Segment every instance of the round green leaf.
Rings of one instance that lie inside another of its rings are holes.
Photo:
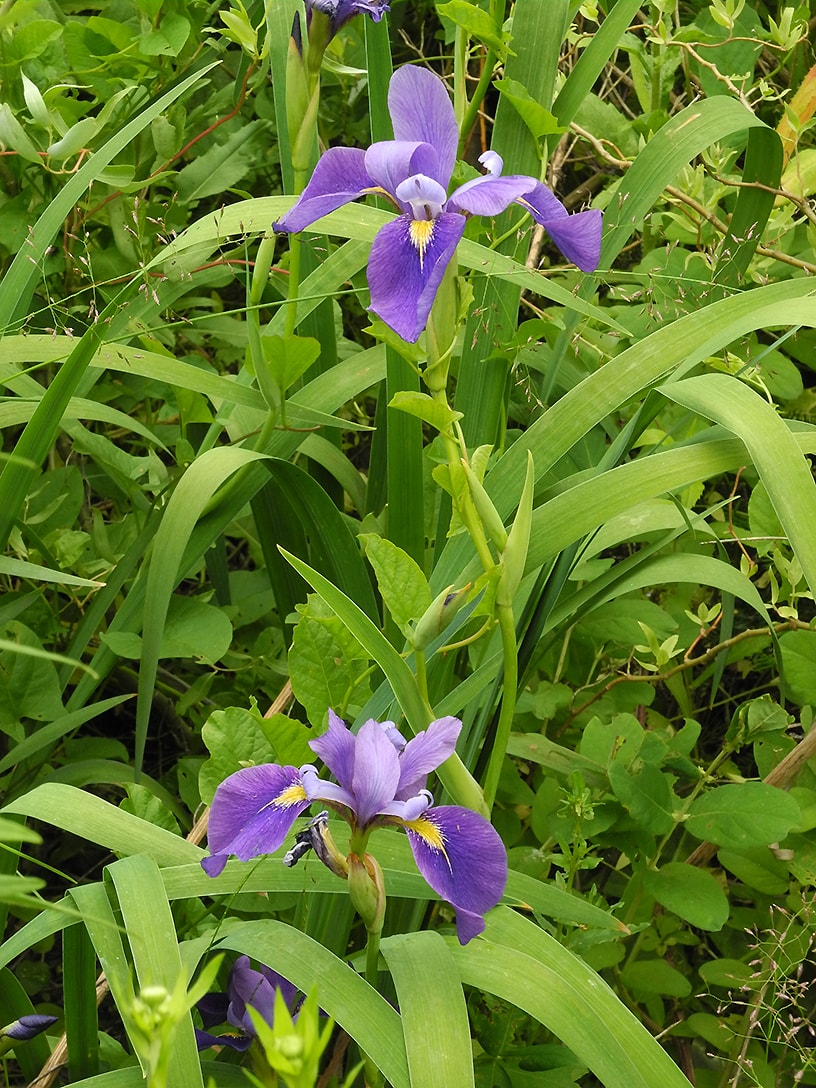
[[[719,931],[728,919],[729,911],[728,899],[721,885],[710,872],[682,862],[670,862],[657,871],[647,871],[644,875],[644,884],[648,892],[664,907],[696,927],[713,932]]]
[[[712,960],[703,964],[699,969],[699,974],[708,985],[733,990],[744,988],[753,975],[752,969],[742,961],[734,959],[723,958]]]
[[[677,970],[661,959],[639,961],[626,967],[621,974],[621,980],[628,989],[645,994],[654,994],[682,998],[688,997],[692,989],[690,981]]]
[[[744,782],[738,785],[728,785],[716,788],[697,798],[693,803],[685,826],[690,833],[701,840],[736,849],[781,841],[800,821],[800,811],[796,801],[780,789],[762,782]]]
[[[718,859],[721,865],[745,885],[768,895],[781,895],[787,890],[789,882],[789,874],[787,866],[766,847],[762,846],[738,851],[723,849],[718,852]]]

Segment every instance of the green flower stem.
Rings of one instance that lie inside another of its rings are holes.
[[[497,615],[501,634],[503,666],[501,710],[483,788],[486,804],[490,810],[494,803],[500,775],[509,739],[516,706],[518,682],[518,653],[514,613],[510,605],[497,605]]]
[[[498,56],[494,49],[488,48],[480,76],[472,98],[468,105],[463,118],[457,113],[457,118],[460,122],[459,137],[458,158],[463,158],[471,130],[475,124],[486,94],[490,86]],[[491,0],[490,13],[497,36],[501,36],[504,13],[504,0]]]

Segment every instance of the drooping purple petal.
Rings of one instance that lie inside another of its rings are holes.
[[[377,721],[367,721],[360,729],[355,740],[355,765],[352,785],[358,824],[363,828],[386,806],[394,800],[400,776],[400,758],[392,743],[382,730]]]
[[[296,767],[267,764],[242,769],[228,777],[217,789],[211,808],[208,831],[210,856],[201,861],[203,869],[212,877],[219,876],[230,854],[243,861],[272,852],[281,845],[295,820],[311,802],[304,792],[300,771]]]
[[[377,186],[365,169],[365,151],[356,148],[336,147],[327,150],[319,160],[310,180],[295,205],[279,220],[272,224],[274,231],[293,233],[298,232],[334,210],[361,197]]]
[[[597,269],[600,261],[602,234],[602,212],[596,208],[570,214],[566,220],[558,220],[544,224],[552,239],[564,255],[583,272],[590,273]]]
[[[454,752],[457,739],[462,728],[462,722],[452,716],[432,721],[427,729],[420,732],[407,743],[399,758],[400,776],[396,799],[405,800],[417,794],[425,785],[428,773],[434,770]]]
[[[479,931],[477,919],[500,901],[507,881],[508,868],[505,848],[497,832],[484,818],[468,809],[456,806],[443,806],[430,809],[419,819],[405,827],[417,866],[428,884],[457,909],[457,934],[462,945]],[[460,920],[460,910],[465,916]]]
[[[425,326],[438,288],[464,230],[466,218],[458,214],[445,212],[434,222],[421,250],[412,239],[412,219],[404,214],[382,227],[374,239],[368,263],[368,282],[371,295],[371,310],[407,341],[415,343]]]
[[[200,1051],[213,1046],[227,1046],[239,1052],[245,1052],[252,1044],[254,1037],[243,1033],[235,1034],[228,1033],[216,1035],[197,1027],[194,1029],[197,1048]]]
[[[438,154],[431,144],[393,140],[376,142],[364,152],[364,163],[366,172],[375,184],[381,186],[390,196],[395,196],[398,186],[406,179],[416,174],[427,174],[433,177],[438,171]]]
[[[228,993],[230,1000],[228,1015],[229,1022],[251,1036],[257,1033],[247,1010],[247,1006],[254,1008],[271,1027],[273,1022],[276,985],[274,981],[280,981],[280,976],[272,972],[273,980],[251,967],[249,957],[242,954],[235,962],[230,974]],[[287,984],[294,997],[294,988]]]
[[[395,72],[389,85],[388,104],[396,140],[424,142],[434,147],[438,158],[438,173],[423,170],[447,189],[455,165],[458,141],[458,128],[451,100],[443,81],[429,70],[406,64]]]
[[[507,209],[512,203],[533,190],[539,183],[534,178],[517,175],[503,177],[486,175],[467,182],[454,191],[448,202],[448,210],[461,210],[474,214],[488,216],[495,216]]]
[[[354,771],[355,753],[355,738],[344,721],[330,708],[328,712],[328,731],[308,743],[341,785],[350,790]]]
[[[206,993],[195,1005],[201,1016],[205,1028],[209,1028],[225,1022],[227,1018],[230,1001],[226,994],[214,992]]]
[[[588,273],[597,270],[600,258],[602,227],[602,214],[600,210],[592,209],[570,214],[546,186],[539,182],[533,190],[525,194],[518,202],[529,211],[535,220],[545,227],[555,243],[565,256],[581,270]]]

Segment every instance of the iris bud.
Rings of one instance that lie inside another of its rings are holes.
[[[386,901],[384,881],[382,871],[376,860],[370,854],[365,854],[362,860],[357,854],[351,853],[348,858],[349,868],[348,872],[349,892],[353,906],[362,919],[367,931],[376,936],[381,932],[385,913]]]
[[[462,465],[474,506],[486,532],[500,553],[504,551],[508,538],[508,534],[503,522],[481,481],[468,463],[463,458]]]
[[[462,606],[471,587],[470,583],[460,589],[455,591],[452,585],[443,590],[434,600],[417,622],[413,632],[412,643],[415,649],[419,651],[424,650],[445,629]]]

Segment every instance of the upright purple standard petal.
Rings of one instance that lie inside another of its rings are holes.
[[[597,269],[600,259],[602,227],[602,214],[600,210],[592,209],[570,214],[546,186],[538,181],[534,189],[524,195],[518,202],[529,211],[536,221],[544,226],[562,253],[583,272],[590,273]]]
[[[399,784],[396,794],[396,800],[406,800],[416,795],[425,785],[428,773],[434,770],[454,752],[457,739],[462,728],[462,722],[452,716],[432,721],[427,729],[418,733],[415,737],[408,741],[399,757],[400,775]]]
[[[355,739],[355,763],[352,785],[358,826],[365,827],[387,805],[394,800],[400,777],[400,766],[399,755],[377,721],[368,721],[360,729]]]
[[[396,140],[425,142],[435,148],[438,159],[438,172],[430,175],[447,190],[455,165],[458,142],[458,128],[451,100],[442,80],[429,70],[409,65],[399,68],[391,78],[388,95],[388,104]]]
[[[294,821],[311,802],[304,790],[300,771],[296,767],[267,764],[240,770],[227,778],[217,789],[211,808],[208,831],[208,843],[211,855],[200,862],[209,876],[216,877],[222,872],[229,855],[234,855],[243,861],[272,852],[282,844]]]
[[[272,1025],[274,1017],[275,992],[280,988],[287,1005],[291,1005],[297,990],[292,984],[264,965],[261,971],[252,968],[248,955],[238,956],[231,971],[228,989],[229,1000],[228,1021],[252,1037],[257,1033],[247,1010],[248,1005],[258,1012],[267,1024]]]
[[[356,148],[336,147],[327,150],[318,162],[310,180],[296,203],[281,219],[272,225],[275,231],[293,233],[298,232],[332,211],[359,198],[378,186],[365,169],[365,151]]]
[[[355,752],[355,738],[344,721],[330,708],[328,712],[328,732],[308,742],[311,749],[318,755],[330,772],[344,788],[350,789],[354,772]]]
[[[368,265],[368,280],[371,297],[371,310],[407,341],[415,342],[425,327],[437,290],[464,231],[465,217],[457,214],[443,213],[438,219],[420,223],[421,233],[409,215],[402,215],[382,228],[374,239]]]
[[[460,943],[465,944],[484,929],[483,914],[499,902],[506,886],[508,871],[506,851],[498,833],[484,818],[468,809],[456,806],[443,806],[430,809],[417,820],[404,824],[418,869],[429,885],[457,909],[457,933]]]
[[[378,141],[364,152],[364,163],[366,172],[375,184],[380,186],[384,191],[394,197],[400,184],[407,178],[415,174],[427,174],[431,176],[438,172],[438,158],[436,150],[427,143],[396,141]]]

